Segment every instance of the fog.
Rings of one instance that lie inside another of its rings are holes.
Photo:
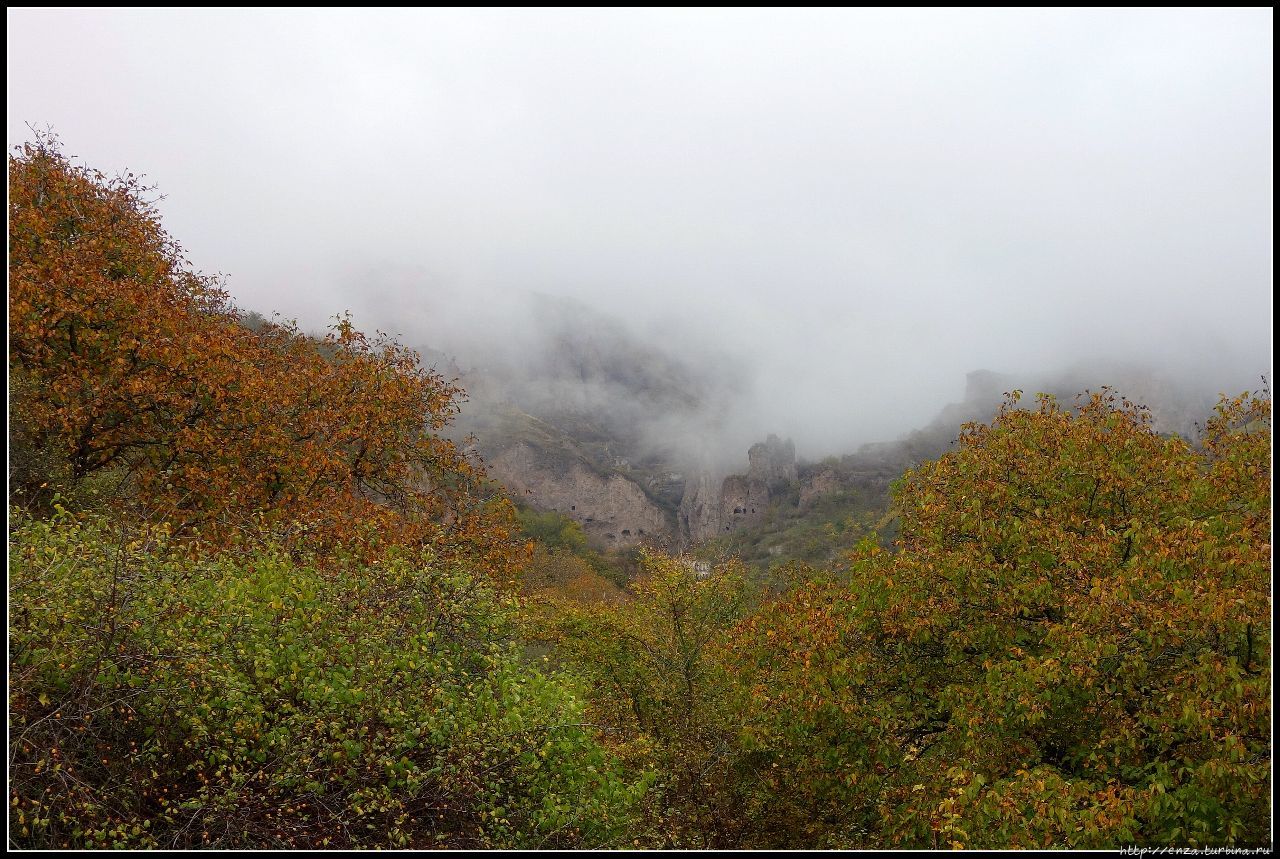
[[[28,123],[57,132],[67,153],[109,173],[130,168],[158,185],[164,222],[199,270],[223,273],[238,305],[317,329],[348,308],[358,324],[455,357],[457,368],[539,368],[565,318],[598,335],[596,349],[624,341],[697,402],[684,408],[636,400],[626,384],[583,394],[598,407],[653,410],[650,430],[732,450],[774,431],[811,459],[918,428],[963,394],[968,370],[1045,374],[1073,366],[1139,365],[1203,388],[1240,390],[1271,369],[1272,10],[1260,10],[1052,11],[639,11],[199,12],[14,10],[8,11],[8,144],[31,139]],[[538,320],[539,301],[561,310]]]

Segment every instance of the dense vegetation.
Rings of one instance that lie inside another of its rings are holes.
[[[112,180],[69,163],[47,139],[25,147],[10,161],[11,490],[10,545],[10,832],[15,846],[87,846],[595,846],[614,842],[646,774],[627,776],[583,724],[574,683],[523,663],[512,634],[512,579],[525,555],[510,508],[438,431],[456,409],[458,391],[394,343],[365,338],[344,318],[320,341],[278,324],[246,326],[214,282],[189,271],[133,176]]]
[[[92,170],[74,168],[47,142],[27,146],[10,163],[10,355],[15,466],[10,482],[29,503],[39,503],[90,478],[96,489],[134,503],[136,515],[169,521],[176,531],[224,546],[245,529],[268,527],[311,548],[357,539],[412,543],[435,539],[442,548],[493,542],[500,517],[485,517],[471,464],[437,432],[456,413],[459,390],[417,364],[414,353],[384,338],[367,338],[342,317],[320,343],[288,325],[245,326],[217,282],[189,270],[178,246],[163,230],[139,180],[131,175],[109,180]]]
[[[847,562],[849,553],[867,536],[874,533],[888,546],[896,535],[896,522],[889,507],[887,490],[882,494],[871,489],[857,487],[822,495],[804,504],[797,503],[798,491],[794,488],[770,505],[761,521],[710,541],[699,553],[707,557],[735,556],[757,572],[766,573],[775,567],[798,561],[806,564],[839,566]]]
[[[991,426],[971,426],[957,450],[906,475],[896,496],[903,533],[896,553],[870,545],[855,558],[848,581],[811,584],[776,602],[744,625],[736,645],[743,680],[760,692],[746,721],[754,746],[778,764],[779,788],[762,807],[774,815],[788,804],[818,810],[816,837],[835,844],[1016,847],[1263,842],[1269,837],[1270,767],[1270,400],[1247,398],[1222,403],[1199,448],[1152,433],[1141,409],[1097,393],[1076,413],[1045,397],[1033,411],[1007,407]]]
[[[46,522],[22,521],[11,536],[11,743],[12,835],[23,845],[198,847],[445,846],[596,846],[616,840],[641,781],[626,782],[618,766],[583,727],[581,699],[570,683],[523,665],[510,639],[513,604],[483,577],[439,560],[430,552],[390,551],[370,567],[347,555],[297,561],[273,542],[242,552],[192,557],[164,527],[135,532],[129,542],[99,517],[77,522],[63,513]]]
[[[512,507],[441,434],[462,393],[394,342],[362,335],[343,317],[323,339],[257,318],[248,326],[214,281],[191,272],[133,176],[112,180],[72,164],[45,138],[10,157],[10,845],[18,847],[1065,847],[1266,844],[1271,834],[1270,393],[1223,399],[1195,443],[1154,433],[1143,410],[1104,390],[1070,409],[1045,396],[1026,409],[1015,395],[990,425],[967,425],[954,451],[903,475],[894,493],[896,540],[874,533],[886,520],[857,498],[835,499],[811,521],[778,521],[745,558],[778,548],[797,559],[763,583],[734,558],[711,566],[656,554],[601,557],[565,516]]]

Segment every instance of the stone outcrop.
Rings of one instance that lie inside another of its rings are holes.
[[[487,462],[490,475],[505,487],[515,499],[524,501],[542,510],[556,511],[578,521],[595,544],[608,548],[631,546],[641,544],[670,544],[673,530],[666,512],[651,500],[639,486],[620,474],[601,474],[583,462],[566,463],[548,457],[528,443],[519,442],[503,450]]]
[[[749,476],[730,476],[723,481],[721,489],[720,510],[720,532],[731,532],[743,527],[759,522],[765,517],[771,497],[768,485],[762,480]]]
[[[790,439],[783,443],[776,435],[770,434],[765,442],[752,445],[748,452],[749,464],[748,477],[763,483],[774,493],[794,484],[797,479],[797,470],[794,445]]]
[[[830,467],[825,467],[816,473],[802,479],[799,488],[799,504],[801,508],[807,508],[813,506],[821,497],[842,491],[845,487],[835,469]]]
[[[748,452],[748,469],[746,474],[724,476],[707,469],[692,473],[686,481],[684,494],[678,513],[680,535],[684,543],[694,544],[756,524],[764,519],[772,501],[797,483],[798,474],[793,441],[781,441],[776,435],[770,435],[765,442],[752,445]]]
[[[679,528],[683,543],[696,543],[713,538],[719,533],[721,517],[722,478],[712,472],[704,470],[690,474],[685,482],[684,495],[678,510]]]

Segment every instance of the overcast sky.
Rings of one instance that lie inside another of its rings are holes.
[[[728,351],[755,387],[760,425],[821,447],[835,437],[864,441],[919,424],[961,393],[966,370],[1041,367],[1094,355],[1144,357],[1173,367],[1258,372],[1270,369],[1272,255],[1272,11],[544,11],[296,12],[8,11],[8,144],[29,138],[25,123],[54,127],[67,152],[108,173],[129,168],[160,186],[164,222],[200,270],[222,272],[241,307],[293,317],[312,329],[349,307],[359,323],[458,351],[520,323],[520,297],[532,290],[573,297],[629,318],[661,347],[691,342]]]

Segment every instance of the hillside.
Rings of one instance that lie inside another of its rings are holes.
[[[601,319],[576,332],[559,304],[544,336],[482,369],[430,368],[395,339],[362,334],[345,314],[321,337],[238,310],[216,280],[191,270],[131,175],[113,180],[72,164],[45,138],[10,157],[10,843],[19,849],[437,849],[1085,847],[1266,844],[1270,791],[1271,399],[1266,391],[1218,400],[1193,444],[1177,434],[1186,387],[1139,375],[1126,379],[1154,396],[1150,412],[1103,389],[1068,405],[1048,395],[992,406],[1018,380],[972,372],[965,397],[910,434],[812,462],[777,433],[743,444],[721,418],[734,403],[716,363],[674,358]],[[460,375],[476,391],[459,431]],[[1044,387],[1088,384],[1080,374],[1047,378]]]
[[[890,543],[895,532],[890,506],[890,485],[908,469],[951,449],[965,422],[990,420],[1009,391],[1049,392],[1068,405],[1084,392],[1108,385],[1148,408],[1155,430],[1192,439],[1215,397],[1207,385],[1173,379],[1141,365],[1084,363],[1058,371],[1007,373],[979,370],[966,374],[963,399],[941,406],[932,421],[893,440],[873,442],[814,461],[797,456],[794,446],[771,435],[734,454],[726,446],[726,415],[730,413],[735,388],[715,373],[731,373],[728,360],[694,365],[635,336],[621,320],[574,302],[534,296],[531,327],[517,355],[487,354],[483,364],[460,370],[456,359],[426,350],[427,358],[448,367],[471,394],[452,433],[455,440],[467,439],[494,478],[520,502],[574,519],[598,551],[651,546],[673,551],[698,548],[702,556],[737,554],[759,571],[792,561],[835,562],[872,531]]]

